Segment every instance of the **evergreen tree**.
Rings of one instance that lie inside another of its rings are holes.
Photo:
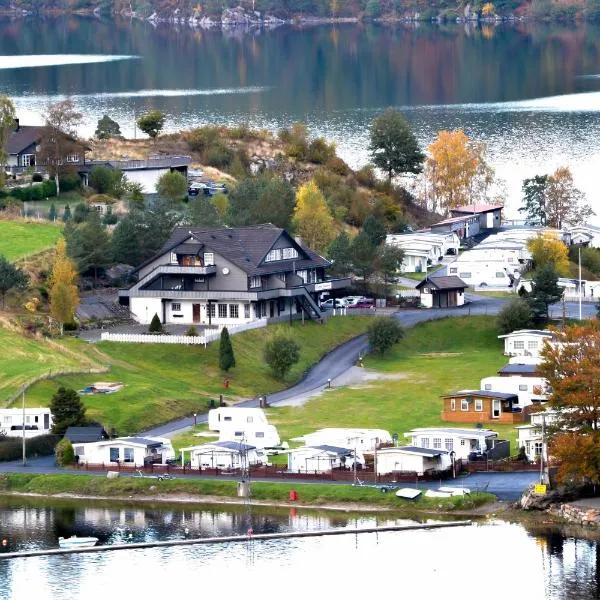
[[[52,397],[50,405],[50,410],[53,417],[53,423],[52,432],[58,435],[63,435],[68,427],[73,426],[82,426],[86,424],[85,412],[85,408],[79,396],[75,390],[60,386]]]
[[[93,270],[95,279],[97,279],[97,271],[111,263],[111,249],[109,237],[97,211],[91,211],[86,222],[69,229],[65,230],[65,234],[69,256],[75,260],[80,274]]]
[[[98,120],[95,135],[98,139],[103,140],[115,137],[120,137],[121,135],[120,127],[118,123],[105,114],[102,118]]]
[[[70,206],[67,204],[64,209],[62,219],[64,223],[66,223],[70,221],[72,217],[71,212]]]
[[[12,289],[24,289],[28,283],[28,278],[27,274],[7,260],[4,256],[0,255],[0,307],[5,308],[5,297],[7,292]]]
[[[57,219],[57,211],[56,207],[54,203],[52,203],[50,207],[48,215],[48,219],[54,223]]]
[[[528,225],[541,226],[545,226],[547,222],[546,207],[546,192],[548,185],[548,175],[537,175],[532,178],[525,179],[522,186],[523,196],[523,205],[518,211],[526,213],[526,222]]]
[[[203,228],[217,228],[222,226],[222,222],[218,211],[210,198],[204,195],[199,195],[189,202],[187,220],[191,226]]]
[[[157,313],[155,313],[150,323],[148,331],[151,333],[163,333],[163,327],[159,317]]]
[[[138,232],[131,217],[127,216],[118,223],[114,230],[111,238],[112,256],[115,262],[135,266],[141,262],[140,249],[140,244]]]
[[[221,370],[227,372],[236,365],[231,339],[227,328],[224,327],[221,332],[219,351],[219,365]]]
[[[373,215],[369,215],[363,223],[362,230],[369,238],[373,246],[379,246],[386,240],[386,232],[384,224]]]
[[[536,319],[547,319],[549,314],[549,306],[561,300],[564,290],[558,286],[558,272],[549,264],[536,271],[532,281],[532,291],[524,295]]]
[[[352,270],[352,246],[350,238],[346,232],[342,232],[330,245],[327,254],[328,258],[332,261],[331,273],[340,276],[348,275]]]
[[[368,234],[363,231],[354,239],[352,246],[352,260],[353,270],[355,274],[363,279],[365,287],[375,270],[375,261],[378,251],[376,246],[374,246]]]

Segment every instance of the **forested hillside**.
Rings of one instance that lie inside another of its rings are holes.
[[[160,19],[188,18],[217,20],[256,19],[270,17],[287,20],[294,19],[342,19],[346,18],[363,19],[440,19],[444,20],[467,19],[491,19],[523,16],[547,20],[568,20],[579,17],[595,20],[600,16],[600,0],[498,0],[491,2],[484,0],[373,0],[201,0],[109,0],[0,0],[0,11],[12,10],[48,13],[93,12],[109,13],[146,18],[152,15]],[[225,16],[223,12],[240,6],[246,13],[229,14]]]

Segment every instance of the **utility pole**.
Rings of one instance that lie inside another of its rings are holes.
[[[27,463],[26,456],[26,448],[25,425],[25,393],[23,390],[22,395],[22,463],[25,467]]]
[[[542,445],[540,457],[540,484],[549,484],[549,478],[547,462],[548,462],[546,450],[547,446],[546,441],[546,426],[545,419],[546,415],[542,413]]]
[[[579,319],[581,322],[582,318],[582,283],[581,260],[581,248],[579,248],[578,251],[578,255],[579,277]]]

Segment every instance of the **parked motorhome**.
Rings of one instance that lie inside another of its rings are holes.
[[[25,437],[30,438],[51,433],[52,423],[52,417],[50,408],[25,408],[24,412],[21,408],[4,408],[0,409],[0,435],[4,435],[8,437],[23,437],[23,424],[25,427]]]
[[[346,468],[354,469],[355,463],[357,469],[362,469],[365,464],[364,456],[360,452],[353,449],[327,445],[311,445],[291,450],[288,454],[288,471],[299,473],[330,473],[333,469]]]

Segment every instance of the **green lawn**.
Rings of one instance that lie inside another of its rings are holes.
[[[339,389],[312,400],[302,407],[272,408],[268,410],[269,421],[278,427],[282,439],[288,439],[324,427],[358,427],[381,428],[398,433],[402,441],[403,434],[413,428],[442,425],[464,427],[466,424],[441,422],[442,405],[440,395],[460,389],[479,389],[481,378],[492,375],[506,362],[494,319],[483,317],[466,317],[446,319],[420,325],[408,330],[406,338],[385,358],[368,356],[364,366],[401,378],[383,380],[360,386]],[[511,441],[511,449],[515,449],[516,431],[510,425],[485,425],[496,430],[502,437]]]
[[[34,254],[38,253],[54,246],[62,234],[62,224],[54,224],[47,222],[43,223],[7,220],[0,220],[0,254],[12,261]]]
[[[417,281],[422,281],[425,277],[426,274],[423,272],[404,272],[406,273],[401,273],[401,277],[403,277]],[[443,268],[444,265],[435,265],[437,266],[430,267],[427,272],[427,275],[431,276],[436,272]]]
[[[371,321],[370,317],[347,317],[333,317],[324,325],[311,322],[294,324],[293,328],[301,349],[301,359],[284,382],[273,378],[263,360],[263,347],[268,330],[259,329],[232,336],[232,340],[237,366],[227,374],[230,384],[227,390],[223,384],[224,376],[218,368],[218,342],[207,347],[151,344],[125,344],[103,342],[96,345],[87,345],[72,339],[69,344],[79,351],[84,350],[90,358],[102,364],[110,365],[110,372],[102,375],[59,376],[55,380],[36,383],[27,393],[28,405],[47,405],[58,384],[80,389],[96,381],[121,381],[126,387],[113,395],[84,396],[88,417],[101,421],[107,427],[114,427],[121,436],[186,415],[207,410],[210,399],[217,399],[220,393],[230,400],[270,393],[291,385],[324,354],[341,343],[365,331]]]
[[[89,367],[92,363],[84,356],[73,352],[63,351],[61,346],[51,345],[47,342],[31,338],[27,338],[0,327],[0,348],[2,349],[0,363],[0,406],[2,406],[8,397],[19,389],[19,387],[32,378],[50,371],[85,368]]]

